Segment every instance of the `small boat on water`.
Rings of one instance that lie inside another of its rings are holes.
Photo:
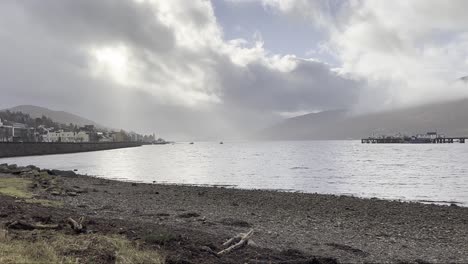
[[[219,144],[224,144],[222,140]]]
[[[190,142],[189,144],[193,145],[194,143],[195,142]]]

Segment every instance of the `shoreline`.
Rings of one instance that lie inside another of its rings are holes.
[[[230,185],[216,184],[212,185],[208,184],[196,184],[180,183],[158,182],[154,181],[153,183],[148,182],[131,180],[126,178],[108,178],[100,176],[91,175],[85,174],[77,174],[77,176],[89,177],[98,179],[102,179],[110,181],[141,184],[146,184],[156,186],[192,187],[203,188],[216,188],[238,190],[243,191],[283,193],[308,194],[313,195],[319,195],[335,197],[346,197],[359,199],[366,200],[377,200],[393,202],[404,203],[429,205],[444,206],[450,206],[468,208],[468,204],[462,202],[451,200],[444,201],[428,200],[413,200],[397,199],[377,197],[367,197],[350,194],[341,194],[310,192],[303,191],[292,189],[273,189],[267,188],[263,189],[257,188],[241,188],[234,185]]]
[[[230,189],[244,191],[257,191],[262,192],[264,191],[276,193],[289,193],[302,194],[319,195],[335,197],[341,197],[341,196],[365,200],[376,200],[403,203],[431,205],[442,206],[448,206],[468,208],[468,203],[452,200],[426,200],[428,199],[421,200],[399,199],[364,196],[360,196],[347,193],[343,194],[310,192],[292,189],[281,189],[267,188],[263,189],[257,188],[241,188],[236,185],[220,184],[198,184],[182,183],[160,182],[155,181],[149,182],[133,180],[126,178],[109,178],[100,176],[84,174],[80,174],[76,170],[78,176],[88,177],[118,182],[145,184],[157,186],[169,186],[209,188],[213,188]]]
[[[466,247],[468,240],[468,208],[455,206],[444,206],[410,202],[404,202],[322,194],[315,194],[266,190],[246,190],[230,188],[128,182],[81,175],[66,175],[58,171],[52,177],[60,182],[63,192],[55,193],[43,190],[36,190],[38,197],[62,203],[64,208],[94,221],[119,221],[116,230],[125,229],[124,235],[135,238],[131,226],[136,225],[145,228],[152,225],[152,230],[164,229],[187,236],[187,245],[160,246],[162,250],[167,251],[169,256],[196,263],[235,263],[240,258],[247,263],[255,256],[270,257],[292,261],[316,258],[325,261],[335,260],[340,263],[378,262],[383,263],[413,263],[468,262]],[[214,249],[228,238],[250,229],[256,230],[253,239],[259,248],[245,248],[221,258],[187,248],[207,246]],[[2,174],[0,178],[9,176]]]

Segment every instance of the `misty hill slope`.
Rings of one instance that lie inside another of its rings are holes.
[[[67,124],[72,123],[79,126],[89,125],[93,125],[99,128],[103,128],[105,127],[95,122],[77,115],[62,111],[56,111],[41,107],[30,105],[21,105],[12,108],[1,110],[3,111],[8,110],[12,112],[21,112],[29,115],[33,118],[39,118],[43,116],[49,117],[51,119],[55,122],[63,124]]]
[[[344,111],[328,111],[314,114],[310,114],[288,119],[276,125],[262,131],[255,137],[261,139],[284,140],[305,140],[328,139],[357,139],[370,136],[373,134],[392,134],[401,133],[410,134],[424,133],[430,131],[435,131],[450,136],[468,136],[468,99],[443,103],[425,105],[416,107],[376,113],[353,116],[348,114]]]

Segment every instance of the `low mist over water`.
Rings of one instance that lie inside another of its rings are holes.
[[[40,167],[69,170],[77,169],[80,174],[96,175],[100,177],[145,182],[204,185],[219,185],[250,189],[272,189],[313,193],[342,194],[389,199],[398,199],[414,201],[460,203],[464,206],[468,205],[467,181],[468,167],[466,160],[468,153],[468,145],[462,144],[386,145],[364,145],[357,141],[287,141],[282,142],[226,142],[222,144],[215,142],[202,142],[193,144],[183,143],[161,146],[148,146],[97,152],[4,159],[0,161],[22,165],[34,164]]]

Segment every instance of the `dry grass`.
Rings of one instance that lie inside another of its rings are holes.
[[[0,229],[0,263],[119,263],[123,264],[138,263],[149,263],[160,264],[165,262],[159,253],[152,250],[142,248],[139,244],[130,241],[120,236],[86,235],[73,236],[56,233],[42,233],[42,235],[23,239],[10,239],[5,233],[5,231]]]
[[[29,187],[32,182],[33,181],[27,179],[11,177],[4,177],[0,178],[0,194],[1,194],[18,198],[29,199],[33,198],[33,194],[28,190],[28,185]]]
[[[48,200],[44,199],[35,199],[33,194],[30,190],[29,186],[31,186],[32,182],[30,179],[21,178],[17,177],[0,177],[0,195],[4,195],[22,199],[24,202],[29,203],[39,204],[48,207],[60,207],[64,204],[59,201]]]

